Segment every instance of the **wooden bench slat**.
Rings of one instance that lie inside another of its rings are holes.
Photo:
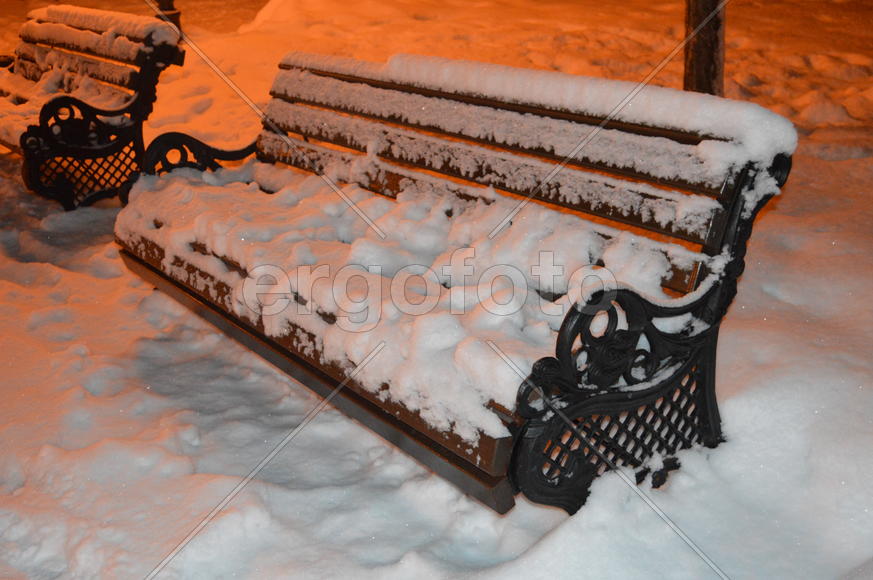
[[[373,79],[334,71],[309,67],[302,67],[283,62],[278,67],[284,70],[298,69],[305,70],[315,75],[329,77],[355,83],[364,83],[372,86],[454,100],[460,102],[544,116],[597,126],[603,122],[604,118],[575,111],[545,108],[521,103],[500,101],[476,95],[432,89],[377,79]],[[681,143],[695,145],[708,138],[719,140],[718,136],[704,136],[690,132],[626,122],[613,119],[605,123],[605,128],[615,129],[640,135],[662,137]]]
[[[37,81],[46,72],[52,70],[64,71],[81,76],[87,76],[107,84],[131,90],[135,89],[138,79],[138,71],[130,67],[92,58],[57,48],[35,45],[28,43],[21,43],[16,50],[17,61],[15,65],[17,72],[19,64],[24,62],[29,63],[23,66],[24,75],[31,80]]]
[[[552,161],[563,161],[588,134],[597,129],[597,124],[584,124],[574,120],[553,118],[544,110],[537,113],[516,111],[421,94],[413,87],[384,88],[364,81],[356,82],[325,74],[316,74],[306,69],[286,68],[277,75],[271,95],[292,102],[299,102],[466,139],[517,152],[534,154]],[[723,173],[723,168],[711,167],[696,154],[695,144],[684,143],[662,136],[640,135],[611,128],[602,130],[568,163],[575,165],[674,188],[721,198],[725,189],[724,184],[731,176]],[[639,158],[662,161],[650,165],[647,172],[635,166]],[[475,123],[466,122],[471,116],[476,119]]]
[[[134,14],[87,8],[76,6],[51,5],[46,7],[32,11],[29,15],[31,21],[39,23],[49,23],[60,24],[76,29],[102,34],[107,31],[111,31],[115,35],[123,35],[133,42],[144,43],[150,36],[155,44],[165,44],[176,46],[180,40],[179,36],[170,25],[155,17],[134,15]]]
[[[61,25],[78,31],[95,33],[99,35],[104,33],[107,30],[96,24],[85,22],[78,23],[75,25],[65,22],[60,22],[56,20],[41,18],[34,18],[27,21],[28,23],[43,24]],[[145,43],[146,39],[146,35],[134,34],[116,31],[119,36],[123,36],[133,43]]]
[[[110,43],[108,38],[96,32],[78,29],[57,23],[41,23],[30,21],[24,24],[20,32],[20,37],[23,41],[34,44],[53,46],[102,58],[137,65],[141,64],[149,51],[141,42],[134,42],[123,36],[113,37]]]
[[[554,164],[507,152],[492,150],[476,145],[441,138],[356,117],[338,115],[334,112],[273,100],[267,108],[267,117],[284,130],[374,155],[390,161],[407,164],[525,196],[535,192],[534,197],[547,202],[700,244],[706,240],[709,225],[720,210],[719,204],[708,198],[662,190],[640,183],[621,181],[594,173],[567,168],[556,174],[541,189],[536,188],[554,168]]]
[[[329,168],[356,168],[353,174],[337,176],[341,181],[352,182],[373,192],[392,198],[408,186],[434,190],[443,194],[451,194],[463,200],[479,199],[489,201],[484,187],[464,186],[412,170],[377,161],[368,164],[366,170],[362,170],[359,162],[365,157],[361,154],[348,151],[341,151],[306,142],[289,135],[281,136],[265,129],[258,137],[258,158],[267,163],[279,162],[311,172],[322,174]],[[707,262],[707,256],[689,251],[684,248],[668,248],[668,244],[661,243],[666,258],[671,265],[670,276],[661,283],[664,287],[683,294],[693,290],[699,277],[701,265]],[[602,227],[592,224],[596,232],[607,239],[615,235],[616,230],[607,226]],[[681,252],[681,260],[674,260],[670,251]]]

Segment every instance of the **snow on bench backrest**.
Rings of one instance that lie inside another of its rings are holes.
[[[293,52],[282,60],[267,111],[269,121],[259,141],[261,159],[281,161],[316,171],[339,171],[336,177],[390,196],[413,183],[449,190],[460,196],[489,197],[491,191],[459,184],[458,179],[543,201],[637,228],[656,239],[678,241],[707,255],[718,254],[742,170],[751,166],[754,178],[742,192],[748,208],[759,199],[778,192],[778,183],[767,171],[778,155],[790,155],[796,144],[796,133],[789,122],[757,105],[651,86],[635,93],[636,84],[556,73],[428,57],[399,55],[382,64]],[[689,270],[678,267],[664,286],[683,291],[692,290],[696,282],[697,266]],[[565,169],[553,174],[555,165],[575,152]],[[439,184],[433,173],[453,179]],[[607,116],[614,116],[601,131],[597,128]],[[543,188],[537,187],[550,174],[551,178]]]
[[[16,50],[15,73],[37,82],[49,71],[62,71],[75,77],[87,76],[108,85],[110,90],[117,87],[133,91],[137,86],[139,70],[149,59],[154,59],[160,68],[173,64],[181,64],[181,51],[177,48],[179,36],[170,25],[155,18],[65,5],[55,5],[31,11],[19,34],[22,41]],[[66,79],[64,84],[77,85],[79,78]],[[65,91],[76,86],[64,86]]]
[[[152,45],[167,45],[176,46],[180,40],[179,35],[172,26],[155,17],[135,15],[126,13],[80,7],[69,5],[54,5],[34,10],[28,14],[29,19],[39,22],[62,24],[75,29],[86,30],[101,33],[108,31],[117,36],[124,36],[132,40],[142,42],[150,37]]]

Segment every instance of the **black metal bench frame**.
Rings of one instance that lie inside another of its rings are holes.
[[[37,194],[58,201],[67,211],[118,195],[124,203],[130,187],[140,171],[145,152],[143,126],[153,109],[160,74],[170,65],[183,65],[185,52],[177,46],[162,44],[155,46],[150,36],[140,41],[147,50],[140,52],[134,64],[138,69],[128,89],[133,93],[124,106],[114,109],[101,109],[70,95],[62,94],[44,103],[40,111],[38,124],[28,126],[18,142],[23,159],[22,174],[26,186]],[[83,48],[60,46],[90,56],[90,52]]]
[[[715,390],[716,347],[719,325],[735,295],[755,217],[772,196],[765,196],[752,208],[745,208],[743,192],[753,184],[756,171],[768,171],[781,188],[791,169],[791,157],[780,153],[767,168],[748,165],[730,177],[719,238],[710,244],[712,254],[726,252],[730,259],[708,291],[680,306],[653,303],[631,289],[622,288],[607,297],[601,291],[568,313],[558,334],[554,357],[540,358],[520,384],[515,412],[502,410],[502,417],[512,434],[510,464],[479,470],[433,439],[410,428],[409,422],[345,389],[336,405],[501,514],[514,506],[514,494],[519,491],[535,502],[557,506],[573,514],[585,502],[592,479],[613,468],[626,467],[637,470],[638,481],[651,471],[654,486],[662,484],[668,471],[679,466],[674,456],[680,450],[698,444],[713,447],[723,440]],[[280,368],[323,395],[340,383],[342,377],[328,372],[310,360],[303,360],[286,344],[279,344],[260,329],[214,305],[215,298],[161,272],[159,265],[164,256],[160,248],[133,250],[120,241],[123,256],[130,268]],[[263,162],[283,161],[260,155],[256,142],[235,152],[216,149],[186,134],[168,133],[157,138],[147,149],[143,171],[157,175],[182,167],[215,171],[223,161],[241,160],[256,152]],[[658,329],[656,320],[689,315],[704,323],[703,331],[664,332]],[[292,165],[310,169],[316,165],[303,151]],[[606,316],[606,329],[594,333],[592,322]],[[651,459],[659,455],[664,461],[650,470]],[[583,369],[576,368],[581,353],[587,357]],[[649,349],[636,348],[644,335]],[[665,129],[662,134],[674,139],[677,135]],[[277,130],[268,119],[264,129]],[[658,129],[645,129],[658,136]]]

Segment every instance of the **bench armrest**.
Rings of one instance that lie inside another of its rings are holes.
[[[115,109],[103,109],[68,95],[60,95],[45,103],[40,111],[39,124],[29,126],[20,137],[20,145],[24,159],[22,172],[27,187],[39,194],[59,201],[68,211],[106,197],[118,195],[124,199],[132,177],[137,173],[143,152],[142,135],[142,118],[140,114],[140,96],[135,97],[122,107]]]
[[[231,150],[225,150],[212,147],[192,136],[177,132],[167,132],[154,139],[147,149],[144,157],[143,170],[145,174],[164,174],[178,168],[194,168],[201,171],[215,170],[220,167],[220,161],[236,161],[241,160],[255,153],[256,149],[256,140],[241,149]],[[175,154],[178,158],[174,161],[170,160],[171,154]]]
[[[576,304],[565,316],[556,341],[555,356],[539,360],[534,370],[554,381],[561,389],[552,395],[611,392],[624,387],[635,387],[652,381],[678,360],[685,359],[704,335],[718,325],[706,322],[705,310],[716,289],[714,284],[709,290],[688,303],[678,306],[653,303],[633,290],[625,288],[596,292],[583,304]],[[578,361],[583,354],[584,365],[580,369]]]
[[[106,143],[113,139],[119,132],[131,127],[138,122],[133,114],[136,109],[138,99],[136,97],[123,106],[115,109],[105,109],[94,106],[78,98],[67,95],[60,95],[46,102],[40,110],[39,125],[45,135],[66,144],[87,145],[94,145]]]

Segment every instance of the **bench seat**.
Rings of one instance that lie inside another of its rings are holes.
[[[618,276],[617,284],[648,290],[650,299],[668,299],[660,287],[673,262],[693,264],[702,257],[678,245],[657,243],[536,204],[525,207],[500,239],[490,243],[487,234],[512,208],[511,200],[499,199],[490,204],[409,191],[392,200],[355,186],[347,187],[347,196],[388,235],[383,240],[318,177],[287,168],[280,192],[265,196],[261,189],[277,178],[270,165],[256,164],[254,182],[208,186],[183,176],[141,180],[116,225],[116,236],[127,248],[160,247],[164,253],[160,268],[180,281],[191,284],[192,266],[222,288],[217,303],[230,314],[263,327],[268,336],[281,339],[293,326],[317,336],[315,348],[323,354],[321,362],[343,366],[355,364],[381,341],[403,336],[406,353],[393,344],[365,374],[368,384],[377,386],[384,397],[420,414],[435,431],[453,431],[472,445],[483,435],[498,438],[510,435],[493,407],[514,410],[518,379],[483,342],[489,338],[498,341],[510,356],[526,369],[552,350],[567,307],[568,274],[585,265],[601,262]],[[303,313],[293,305],[274,315],[264,316],[244,298],[244,285],[267,266],[289,275],[290,290],[310,305]],[[507,266],[522,284],[514,288],[506,277],[486,285],[449,285],[452,253],[463,248],[475,250],[467,262],[480,273],[495,263]],[[348,268],[354,269],[371,312],[370,317],[358,320],[338,303],[331,288],[338,273],[349,274]],[[426,314],[405,314],[392,307],[391,280],[405,266],[416,265],[407,291],[422,295],[409,299],[433,301]],[[551,259],[564,266],[565,274],[546,281],[531,275],[541,248],[556,248]],[[326,275],[309,286],[299,268],[327,265]],[[451,315],[450,293],[462,293],[467,313]],[[427,360],[435,372],[416,375],[411,365]],[[501,308],[488,301],[505,302],[513,293],[516,304]],[[431,285],[417,276],[427,269],[431,274]],[[266,184],[257,181],[258,172],[270,174]],[[542,296],[563,296],[553,303]],[[379,272],[367,271],[378,264]]]

